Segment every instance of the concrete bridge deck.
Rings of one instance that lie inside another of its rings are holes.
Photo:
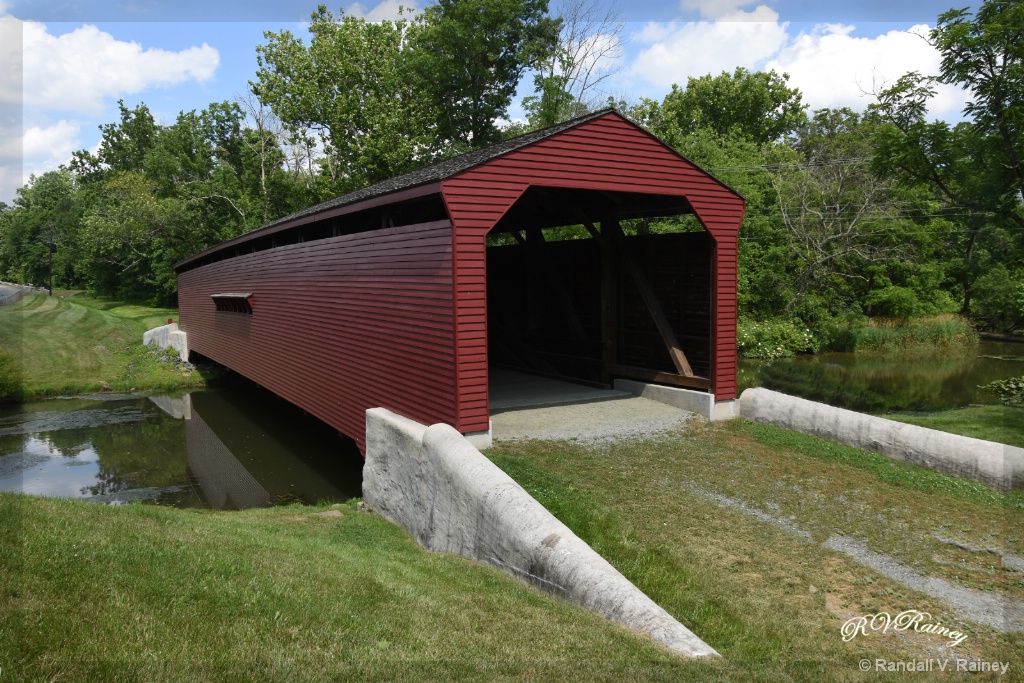
[[[633,395],[628,392],[610,389],[603,389],[497,368],[490,368],[489,397],[490,410],[492,415],[506,411],[580,404],[628,398]]]

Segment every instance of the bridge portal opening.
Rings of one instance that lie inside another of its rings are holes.
[[[708,390],[711,376],[712,275],[713,241],[682,197],[532,187],[513,205],[488,236],[487,271],[488,356],[492,382],[501,380],[503,371],[513,371],[607,389],[617,377]]]

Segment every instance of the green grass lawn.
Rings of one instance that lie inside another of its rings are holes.
[[[1024,574],[1004,567],[986,548],[996,547],[1016,556],[1024,555],[1024,491],[1004,496],[978,485],[801,434],[740,420],[728,423],[694,425],[686,433],[646,442],[623,442],[606,448],[555,442],[500,442],[486,454],[644,591],[722,653],[733,680],[812,681],[883,680],[856,672],[860,659],[910,660],[936,656],[938,644],[922,633],[842,642],[838,631],[849,617],[914,609],[927,611],[947,625],[955,624],[970,634],[958,655],[1014,661],[1018,681],[1024,672],[1024,634],[1003,635],[959,618],[945,603],[912,590],[823,545],[832,536],[847,537],[920,573],[986,594],[998,592],[1024,602]],[[971,553],[948,543],[952,539],[982,549]]]
[[[493,680],[677,680],[682,671],[698,679],[719,677],[722,664],[688,661],[596,615],[552,599],[495,570],[461,558],[423,551],[404,531],[347,503],[334,518],[321,515],[329,508],[292,506],[240,512],[186,511],[139,505],[107,507],[81,502],[0,495],[0,522],[5,534],[0,660],[4,681],[198,681]]]
[[[177,319],[177,310],[128,305],[108,300],[81,296],[62,298],[35,293],[12,305],[0,308],[0,350],[20,368],[21,396],[28,397],[109,390],[117,391],[169,389],[203,385],[202,373],[176,370],[173,363],[158,361],[159,354],[141,345],[142,335],[146,330],[166,323],[168,318]],[[0,362],[0,373],[7,366]],[[1,376],[0,387],[5,386]]]
[[[915,414],[892,413],[883,415],[885,418],[960,435],[1002,443],[1024,448],[1024,407],[998,406],[983,406],[944,411],[927,414]]]
[[[0,494],[0,531],[4,540],[0,666],[12,680],[197,681],[457,680],[890,681],[890,677],[858,671],[860,661],[962,657],[1011,663],[1011,675],[999,681],[1022,680],[1024,634],[1005,635],[962,619],[941,601],[914,591],[821,544],[839,533],[920,572],[971,589],[1024,599],[1024,578],[986,552],[969,552],[940,539],[951,539],[1024,556],[1024,494],[1001,495],[974,484],[769,426],[737,421],[723,424],[696,423],[685,431],[648,441],[598,446],[543,441],[499,443],[486,454],[638,586],[724,656],[716,660],[692,660],[675,655],[600,617],[555,601],[490,568],[463,559],[423,551],[401,530],[346,503],[335,517],[321,516],[329,508],[295,506],[237,512],[186,511],[139,505],[111,507]],[[920,609],[969,636],[951,653],[939,638],[925,633],[871,634],[843,643],[839,628],[852,616]],[[933,671],[927,679],[956,679]]]

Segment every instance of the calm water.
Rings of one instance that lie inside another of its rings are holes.
[[[136,500],[179,507],[238,509],[298,501],[344,500],[361,495],[362,460],[354,444],[318,420],[251,383],[241,380],[226,386],[179,396],[153,397],[99,395],[62,398],[0,408],[0,490],[118,504]],[[970,353],[911,358],[874,357],[862,354],[826,354],[769,362],[741,361],[739,375],[740,388],[762,386],[851,409],[874,412],[936,410],[999,402],[978,387],[991,381],[1024,374],[1024,345],[986,342]]]
[[[354,444],[321,422],[257,386],[242,381],[226,386],[175,397],[149,397],[98,395],[47,400],[0,409],[0,490],[118,504],[135,500],[171,506],[240,509],[296,501],[344,500],[361,495],[361,458]]]
[[[830,353],[772,361],[740,361],[738,381],[740,391],[753,386],[760,386],[854,410],[873,412],[900,411],[931,411],[999,403],[998,398],[979,387],[995,380],[1024,375],[1024,344],[984,342],[968,353],[949,353],[910,357],[878,356],[848,353]]]

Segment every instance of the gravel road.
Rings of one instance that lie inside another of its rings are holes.
[[[495,440],[545,439],[578,441],[587,443],[640,439],[682,427],[695,414],[644,398],[628,398],[564,406],[509,411],[492,415],[493,436]]]

